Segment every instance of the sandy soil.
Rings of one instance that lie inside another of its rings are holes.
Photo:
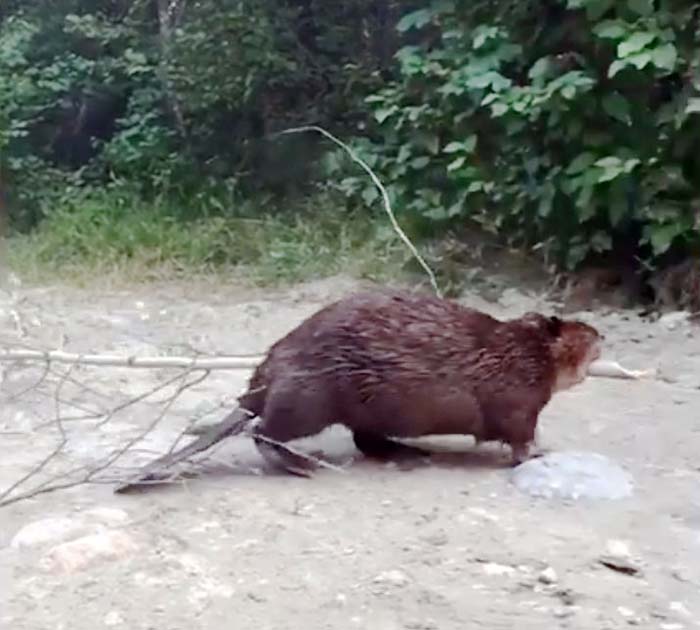
[[[593,379],[553,400],[540,419],[542,445],[556,451],[587,450],[610,457],[634,477],[634,496],[618,501],[535,499],[515,489],[499,449],[473,446],[468,438],[447,445],[462,452],[440,454],[409,469],[367,462],[357,454],[347,433],[334,429],[308,443],[345,468],[345,474],[323,469],[310,481],[266,471],[248,440],[233,438],[207,459],[208,471],[197,480],[127,496],[114,495],[110,483],[81,485],[0,508],[0,629],[77,630],[111,627],[139,630],[297,629],[579,628],[588,630],[638,627],[670,630],[700,627],[700,463],[700,335],[687,322],[643,322],[633,312],[584,314],[605,332],[609,356],[632,368],[659,366],[672,382]],[[0,304],[0,344],[126,354],[258,353],[320,305],[352,289],[354,282],[336,278],[270,293],[226,287],[168,285],[124,292],[68,290],[60,287],[19,289]],[[111,407],[173,377],[173,371],[80,367],[66,376],[52,371],[38,387],[41,365],[5,366],[0,421],[0,493],[29,473],[60,441],[55,415],[62,414],[66,445],[43,474],[96,465],[159,417],[167,392],[129,406],[102,424],[65,417]],[[103,480],[170,447],[184,425],[196,417],[216,419],[246,383],[247,371],[218,371],[177,399],[145,441],[104,472]],[[468,295],[463,300],[502,316],[544,305],[511,290],[496,304]],[[625,558],[632,574],[607,567],[598,560],[612,548]],[[41,479],[31,476],[18,490],[33,488]]]

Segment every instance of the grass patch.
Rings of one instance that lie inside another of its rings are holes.
[[[6,244],[9,267],[29,282],[66,281],[80,285],[105,277],[132,283],[188,277],[234,270],[257,284],[271,286],[333,275],[340,272],[381,282],[399,276],[410,255],[385,221],[363,212],[334,211],[328,199],[314,199],[292,212],[269,211],[264,213],[252,207],[244,207],[235,213],[188,218],[182,209],[161,204],[147,204],[140,200],[108,193],[93,193],[67,206],[56,209],[31,234],[11,237]]]

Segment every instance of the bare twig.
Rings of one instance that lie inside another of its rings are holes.
[[[209,375],[209,371],[204,370],[202,374],[192,381],[183,384],[168,398],[159,414],[140,432],[94,467],[89,468],[84,465],[56,474],[29,490],[10,496],[15,490],[42,471],[45,467],[64,447],[67,441],[62,423],[58,424],[62,437],[61,443],[41,462],[28,473],[6,490],[0,494],[0,507],[2,507],[43,494],[90,483],[95,483],[97,475],[110,467],[127,452],[155,429],[180,395],[188,389],[195,386],[204,380]],[[177,380],[186,380],[191,370],[179,376]],[[79,478],[69,479],[76,474],[80,474]]]
[[[56,389],[55,401],[56,415],[54,423],[59,431],[60,437],[59,442],[54,449],[31,470],[0,494],[0,506],[4,505],[7,497],[16,489],[31,478],[37,475],[64,449],[67,442],[67,436],[61,419],[60,400],[60,392],[66,380],[62,380],[59,384]],[[65,374],[68,376],[73,367],[71,366]]]
[[[428,275],[432,286],[436,294],[441,298],[442,294],[439,288],[435,274],[402,229],[398,223],[393,212],[387,190],[373,171],[366,162],[361,159],[352,148],[321,127],[312,125],[288,129],[278,133],[278,135],[292,134],[313,131],[318,132],[344,150],[350,157],[357,164],[367,173],[374,184],[380,192],[385,210],[390,220],[395,231]]]

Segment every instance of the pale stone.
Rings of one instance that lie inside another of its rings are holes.
[[[136,544],[125,532],[114,530],[95,533],[59,545],[51,549],[44,557],[41,562],[42,566],[48,570],[71,573],[81,570],[98,561],[106,561],[118,559],[127,555],[136,549]]]

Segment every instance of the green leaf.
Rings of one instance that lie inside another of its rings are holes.
[[[498,34],[498,30],[494,27],[490,26],[480,26],[475,29],[474,34],[473,45],[472,43],[473,49],[477,50],[483,47],[486,42]]]
[[[375,119],[381,124],[386,121],[389,117],[398,111],[398,107],[394,105],[388,108],[384,108],[375,110],[374,115]]]
[[[561,93],[564,98],[568,100],[572,100],[576,95],[576,88],[571,85],[567,85],[562,88]]]
[[[447,167],[448,172],[454,171],[462,167],[466,160],[466,156],[460,156],[450,163]]]
[[[602,106],[605,112],[614,119],[628,125],[632,123],[629,102],[617,92],[613,92],[606,95],[602,100]]]
[[[553,207],[553,203],[556,192],[555,187],[550,182],[546,182],[541,193],[540,200],[538,206],[538,216],[545,218],[551,214]]]
[[[372,205],[377,199],[379,194],[377,188],[373,186],[364,189],[361,194],[363,200],[367,206]]]
[[[580,173],[590,167],[595,161],[595,155],[590,152],[583,152],[576,157],[569,165],[566,170],[567,175],[574,175]]]
[[[700,113],[700,98],[696,97],[694,98],[690,98],[687,103],[684,112],[686,114]]]
[[[618,74],[621,70],[625,68],[628,64],[626,60],[616,60],[612,62],[608,70],[608,78],[612,78]]]
[[[421,170],[430,164],[430,158],[426,156],[423,156],[415,158],[410,162],[412,167],[417,170]]]
[[[593,234],[589,242],[593,251],[598,252],[604,252],[608,251],[612,249],[612,240],[611,236],[607,233],[601,231],[597,231],[597,232]]]
[[[656,67],[669,71],[671,71],[675,68],[678,56],[678,52],[674,44],[669,43],[658,47],[657,47],[651,51],[652,59]]]
[[[594,34],[599,37],[605,39],[614,39],[616,40],[621,39],[627,34],[627,27],[626,23],[620,20],[607,20],[598,24],[593,30]]]
[[[396,26],[397,30],[402,33],[414,28],[419,29],[431,22],[433,15],[431,9],[421,9],[410,13],[409,13],[399,20]]]
[[[608,214],[611,226],[614,227],[618,226],[628,211],[628,207],[625,199],[616,199],[608,205]]]
[[[595,186],[587,184],[583,186],[576,200],[576,205],[579,210],[577,219],[580,223],[589,220],[594,216],[596,209],[596,205],[592,203],[593,195],[595,191]]]
[[[642,50],[650,44],[657,37],[654,33],[643,31],[638,31],[617,45],[617,55],[621,58],[625,58]]]
[[[648,52],[643,52],[631,56],[627,58],[627,61],[633,65],[638,69],[642,69],[648,65],[652,60],[652,55]]]
[[[449,217],[448,211],[444,208],[439,206],[438,207],[432,208],[428,210],[424,210],[421,214],[425,217],[437,221],[444,220]]]
[[[528,72],[528,77],[532,80],[544,77],[549,71],[551,67],[551,61],[549,57],[542,57],[532,66]]]
[[[611,156],[596,160],[595,165],[603,170],[597,177],[597,183],[602,183],[611,181],[615,179],[624,172],[624,165],[621,159],[615,156]]]
[[[619,157],[615,156],[608,156],[603,158],[598,159],[595,163],[595,165],[601,168],[622,168],[622,161]]]
[[[630,10],[638,15],[643,16],[651,16],[654,12],[654,5],[653,0],[628,0],[627,4]]]
[[[631,173],[637,166],[641,164],[641,160],[636,158],[632,158],[626,160],[623,165],[623,170],[627,173]]]
[[[439,151],[439,139],[436,134],[428,131],[419,131],[414,134],[414,144],[419,147],[427,151],[433,155],[436,155]]]
[[[682,231],[682,226],[678,223],[654,225],[649,226],[649,241],[655,256],[663,254],[668,250],[674,240]]]
[[[615,0],[568,0],[567,4],[567,8],[572,9],[578,9],[585,8],[589,19],[596,21],[610,9],[614,1]]]
[[[397,162],[402,163],[406,162],[411,156],[412,150],[411,145],[405,144],[400,147],[397,157]]]
[[[494,103],[491,107],[491,111],[494,117],[500,117],[504,115],[509,111],[509,106],[504,103]]]
[[[443,149],[443,153],[455,153],[464,149],[464,145],[462,142],[454,141],[446,145]]]

